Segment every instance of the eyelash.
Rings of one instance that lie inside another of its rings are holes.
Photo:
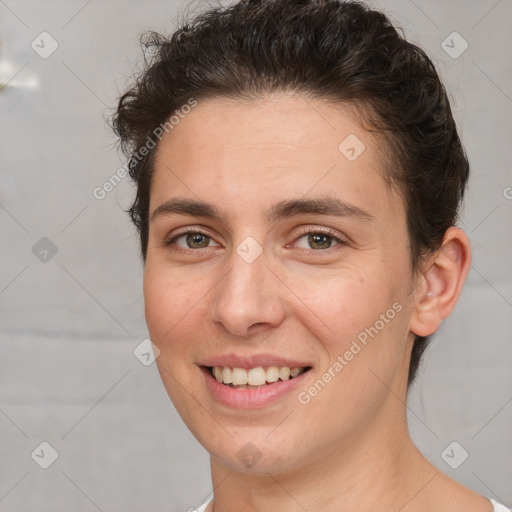
[[[297,241],[309,234],[322,234],[328,236],[338,243],[335,245],[348,245],[348,242],[342,239],[331,229],[308,228],[300,232],[294,241]],[[171,247],[176,240],[188,234],[200,234],[210,239],[214,238],[194,227],[188,227],[162,244],[165,247]],[[200,251],[201,249],[184,249],[180,247],[175,247],[174,250],[183,253],[187,253]],[[321,253],[326,252],[336,246],[325,249],[309,249],[314,253]],[[207,247],[202,249],[208,249]]]

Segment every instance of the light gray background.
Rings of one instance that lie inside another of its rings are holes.
[[[0,134],[1,166],[0,213],[1,245],[0,300],[1,307],[0,408],[0,511],[179,511],[200,503],[211,492],[208,455],[183,425],[162,386],[155,364],[145,368],[131,352],[147,335],[143,314],[142,270],[135,233],[122,209],[128,207],[134,191],[127,178],[101,202],[91,194],[123,164],[104,119],[141,59],[138,37],[146,30],[173,31],[176,11],[185,4],[177,1],[72,1],[0,0],[0,81],[8,84],[0,94],[1,115]],[[458,125],[472,165],[472,175],[461,222],[472,242],[473,262],[462,296],[451,317],[445,321],[425,356],[418,382],[409,396],[410,432],[422,452],[441,470],[476,491],[512,506],[512,371],[512,285],[512,201],[511,152],[512,96],[510,55],[512,6],[510,0],[469,2],[462,0],[376,2],[432,57],[450,93]],[[58,450],[59,458],[47,470],[42,469],[31,459],[31,452],[44,440]],[[60,46],[48,59],[41,59],[29,45],[42,31],[48,31]],[[445,463],[440,454],[454,440],[469,452],[469,458],[455,471]],[[447,56],[440,43],[455,30],[470,44],[457,60]],[[32,246],[46,236],[59,248],[57,254],[44,264],[32,253]]]

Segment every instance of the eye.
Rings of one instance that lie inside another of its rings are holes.
[[[194,228],[188,228],[180,234],[174,236],[164,243],[166,247],[174,245],[185,251],[190,250],[204,249],[205,248],[212,247],[211,242],[215,243],[213,239],[208,235]]]
[[[308,229],[302,233],[302,234],[297,240],[297,244],[300,248],[309,249],[313,249],[317,251],[327,250],[336,245],[345,245],[346,243],[333,232],[329,230]],[[299,245],[299,241],[305,239],[302,246]]]
[[[316,252],[324,251],[338,245],[345,245],[348,243],[343,240],[333,230],[323,230],[310,228],[302,232],[300,236],[296,239],[295,245],[303,249],[312,249]],[[183,252],[187,252],[195,250],[218,246],[212,237],[196,228],[190,227],[173,236],[168,240],[163,243],[165,247],[175,246],[176,250]]]

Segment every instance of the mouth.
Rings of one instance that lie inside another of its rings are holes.
[[[238,389],[259,389],[272,386],[277,383],[291,380],[311,370],[311,366],[301,367],[275,366],[247,368],[215,366],[203,366],[203,371],[205,371],[219,383],[227,387]]]

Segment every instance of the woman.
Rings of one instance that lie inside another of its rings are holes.
[[[404,40],[384,15],[357,2],[326,0],[248,0],[201,14],[167,39],[154,34],[147,68],[120,101],[113,124],[130,159],[130,173],[138,187],[130,214],[139,231],[144,265],[144,291],[146,319],[164,386],[187,427],[210,454],[214,498],[197,509],[205,512],[252,511],[308,511],[485,512],[509,510],[447,477],[422,456],[409,437],[406,416],[407,393],[429,338],[455,307],[470,266],[470,247],[466,234],[455,225],[470,169],[457,133],[447,96],[431,61],[421,50]]]

